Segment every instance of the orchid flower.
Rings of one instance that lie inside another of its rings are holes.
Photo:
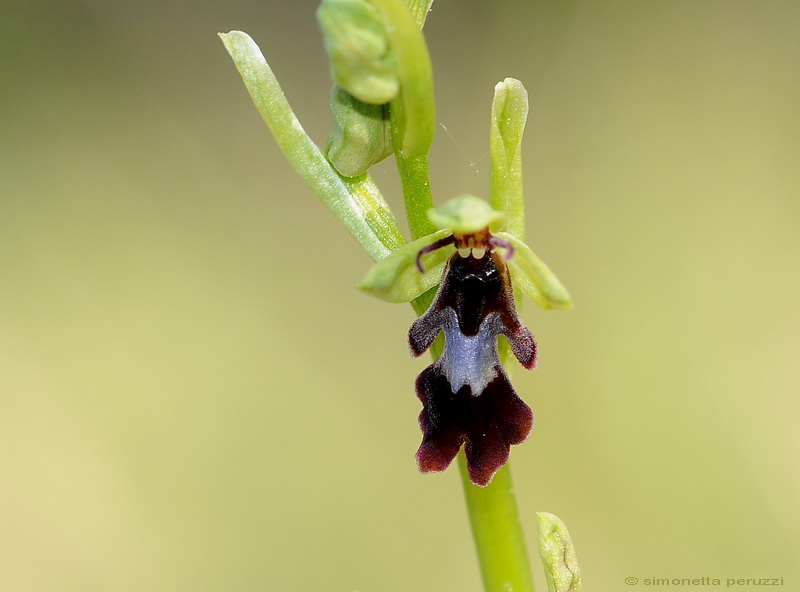
[[[441,356],[421,373],[416,380],[416,392],[424,407],[419,418],[423,439],[416,456],[420,472],[437,472],[446,469],[464,444],[470,478],[475,485],[486,486],[508,458],[510,446],[525,441],[533,425],[532,411],[516,394],[503,367],[498,350],[498,336],[505,337],[515,357],[525,368],[532,369],[536,366],[536,342],[528,329],[523,326],[516,311],[513,288],[516,278],[523,277],[522,286],[534,286],[536,301],[547,307],[569,307],[568,295],[556,278],[525,244],[509,233],[497,230],[505,226],[506,215],[473,195],[463,195],[428,213],[429,218],[440,230],[396,251],[373,266],[360,288],[393,301],[400,295],[411,299],[428,286],[421,278],[428,274],[441,279],[437,293],[428,310],[411,325],[408,344],[414,357],[426,352],[440,332],[444,334],[444,348]],[[447,262],[436,262],[427,274],[422,264],[423,256],[447,255]]]

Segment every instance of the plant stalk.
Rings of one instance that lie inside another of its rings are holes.
[[[473,485],[470,481],[463,449],[458,456],[459,467],[465,494],[467,508],[484,586],[485,592],[535,592],[530,565],[519,515],[508,462],[495,474],[491,483],[484,488]]]

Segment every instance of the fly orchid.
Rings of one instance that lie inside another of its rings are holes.
[[[528,96],[521,82],[510,77],[496,84],[490,126],[491,184],[489,204],[470,196],[462,196],[434,211],[427,159],[436,127],[431,62],[421,30],[433,0],[323,0],[317,14],[324,33],[334,81],[330,102],[335,124],[324,151],[302,129],[263,53],[247,34],[235,31],[220,35],[236,65],[255,104],[284,154],[318,197],[376,262],[359,288],[390,302],[410,302],[420,316],[409,332],[410,352],[417,357],[430,348],[435,360],[417,379],[417,393],[424,406],[419,418],[424,437],[416,457],[422,473],[444,470],[463,445],[466,453],[464,478],[487,488],[465,487],[466,501],[486,589],[534,590],[508,469],[495,474],[506,461],[511,445],[525,440],[534,422],[531,410],[514,392],[503,365],[514,355],[528,369],[536,364],[536,343],[516,314],[515,295],[525,294],[545,309],[571,307],[569,296],[559,281],[522,241],[525,227],[522,185],[521,142],[528,109]],[[392,211],[369,174],[369,167],[394,153],[412,242],[408,244]],[[559,544],[541,546],[547,570],[564,562],[566,531],[541,527],[539,532],[556,532]]]
[[[428,286],[425,276],[440,286],[428,310],[412,324],[409,333],[409,349],[415,358],[428,350],[440,332],[445,336],[441,357],[420,373],[416,381],[416,393],[423,405],[419,418],[423,439],[415,457],[422,473],[444,471],[464,445],[471,482],[484,487],[509,457],[510,446],[521,443],[529,436],[533,423],[533,413],[515,392],[502,365],[497,341],[501,335],[507,340],[511,352],[525,368],[535,369],[537,356],[536,341],[519,319],[515,305],[513,285],[518,286],[548,308],[569,306],[569,297],[557,279],[524,243],[509,233],[498,230],[505,224],[505,215],[477,197],[463,195],[428,213],[429,220],[441,230],[397,250],[374,266],[360,288],[388,300],[418,297]],[[425,260],[434,265],[430,272],[425,271]]]
[[[510,77],[496,85],[491,117],[490,144],[492,160],[490,204],[472,196],[461,196],[433,210],[426,160],[435,126],[430,60],[420,30],[431,1],[425,0],[408,9],[401,0],[324,0],[318,13],[325,34],[335,85],[331,100],[336,124],[324,156],[302,130],[264,58],[250,38],[242,34],[223,35],[260,110],[290,159],[325,203],[377,261],[359,288],[390,302],[413,302],[418,312],[423,310],[421,295],[440,285],[431,307],[410,329],[410,348],[415,357],[427,350],[440,332],[444,334],[444,354],[417,379],[417,393],[423,404],[420,420],[424,439],[416,456],[421,472],[444,471],[464,444],[472,483],[485,486],[507,459],[510,446],[524,441],[532,426],[532,413],[512,389],[502,364],[512,352],[525,367],[534,367],[537,350],[532,336],[518,319],[513,295],[518,289],[544,308],[568,308],[571,300],[563,286],[522,240],[525,225],[521,165],[521,141],[528,108],[528,96],[521,82]],[[368,167],[394,152],[403,187],[412,242],[406,244],[385,201],[366,172]]]
[[[416,392],[423,405],[419,420],[424,437],[416,456],[420,472],[437,472],[446,469],[464,444],[470,478],[473,483],[484,486],[490,482],[494,474],[508,459],[510,446],[526,440],[533,425],[533,415],[529,407],[517,396],[500,361],[497,338],[502,335],[507,339],[515,356],[524,367],[531,369],[536,365],[536,343],[529,330],[522,325],[516,311],[508,268],[497,247],[506,248],[508,258],[514,254],[509,242],[490,234],[489,223],[501,217],[485,203],[471,196],[463,196],[453,203],[457,209],[471,210],[472,215],[448,236],[421,250],[417,257],[417,267],[422,271],[420,259],[424,253],[453,244],[456,249],[447,262],[438,292],[428,311],[413,323],[409,332],[409,346],[413,356],[418,357],[429,348],[440,331],[444,333],[445,341],[441,357],[422,372],[416,380]],[[434,211],[431,219],[449,223],[447,219]]]

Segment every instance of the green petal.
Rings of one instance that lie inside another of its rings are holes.
[[[522,179],[521,150],[522,139],[528,111],[528,97],[527,92],[521,82],[513,78],[507,78],[496,85],[492,108],[492,116],[490,134],[491,159],[492,163],[490,201],[493,208],[506,214],[507,224],[504,230],[520,239],[524,237],[525,224],[524,215],[524,203]]]
[[[577,562],[575,551],[567,529],[563,522],[555,515],[547,513],[537,513],[539,554],[544,565],[548,588],[548,592],[581,592],[581,574]]]
[[[572,308],[572,302],[568,292],[546,264],[539,259],[525,243],[508,233],[499,231],[496,236],[506,240],[512,245],[515,251],[513,257],[508,259],[507,263],[510,269],[512,283],[519,288],[538,305],[545,309],[567,309]]]
[[[323,0],[317,11],[317,16],[325,38],[325,46],[330,58],[332,76],[336,84],[362,102],[377,105],[388,103],[397,97],[400,85],[395,69],[394,59],[390,50],[388,34],[378,10],[365,0]]]
[[[472,195],[465,194],[450,200],[440,207],[436,209],[429,210],[428,216],[432,223],[441,229],[449,229],[458,234],[472,234],[488,227],[492,229],[501,225],[504,219],[503,214],[495,210],[485,201]]]
[[[398,249],[373,265],[366,277],[359,285],[359,289],[385,301],[397,303],[409,302],[440,283],[444,264],[453,251],[452,246],[442,248],[425,255],[422,260],[426,273],[420,273],[416,266],[416,256],[421,249],[451,234],[449,230],[445,229],[418,239]]]
[[[368,104],[360,101],[335,84],[331,94],[331,108],[335,121],[334,128],[328,140],[327,157],[339,173],[346,177],[354,177],[363,173],[371,166],[381,161],[392,154],[391,130],[387,106]]]

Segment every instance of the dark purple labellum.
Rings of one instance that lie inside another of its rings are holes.
[[[415,391],[424,405],[419,418],[423,439],[416,456],[421,473],[446,470],[464,444],[470,478],[475,485],[486,486],[495,473],[508,459],[510,446],[525,441],[532,427],[533,415],[529,407],[517,396],[501,364],[497,347],[498,335],[506,336],[514,354],[523,366],[531,370],[536,365],[536,343],[529,330],[521,324],[516,311],[508,268],[500,254],[489,250],[476,259],[471,248],[467,257],[457,252],[448,261],[439,290],[428,311],[413,323],[409,332],[410,351],[416,357],[427,351],[440,330],[444,333],[445,343],[441,357],[418,376]]]

